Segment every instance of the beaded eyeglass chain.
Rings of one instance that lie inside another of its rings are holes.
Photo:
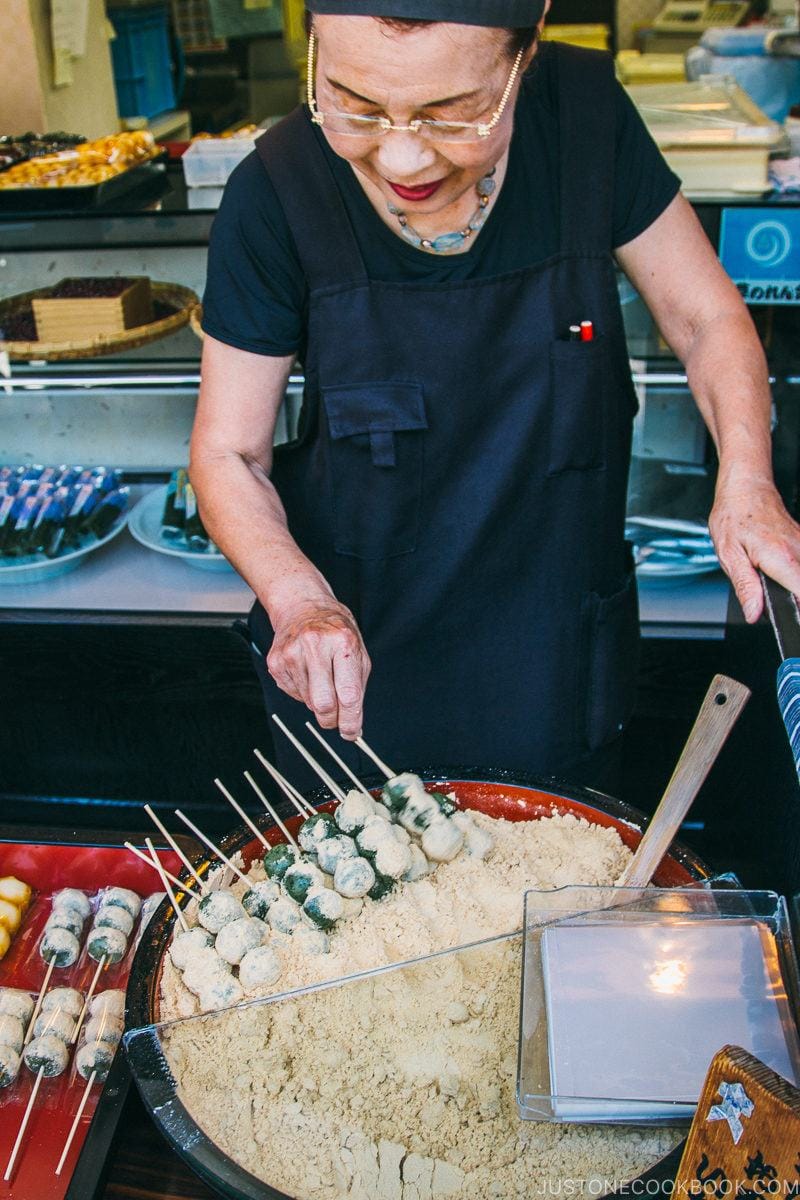
[[[487,218],[490,199],[496,188],[496,182],[493,177],[497,168],[494,167],[476,183],[476,189],[479,199],[479,204],[477,210],[463,229],[443,234],[431,239],[423,237],[409,224],[406,214],[389,201],[387,205],[388,211],[397,218],[402,236],[412,245],[418,248],[435,253],[447,253],[461,248],[475,232],[481,228]]]

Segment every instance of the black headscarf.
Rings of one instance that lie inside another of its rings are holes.
[[[430,21],[507,28],[527,28],[538,24],[544,10],[544,0],[307,0],[307,6],[312,13],[334,15],[357,15]]]

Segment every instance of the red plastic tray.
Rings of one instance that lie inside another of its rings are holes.
[[[156,873],[120,846],[0,842],[0,875],[14,874],[34,888],[34,899],[6,957],[0,963],[0,986],[38,991],[47,969],[37,950],[40,933],[50,911],[49,895],[63,887],[75,887],[92,894],[109,885],[131,888],[144,897],[162,889]],[[64,1200],[94,1116],[111,1087],[93,1087],[61,1176],[54,1175],[86,1083],[70,1066],[59,1078],[43,1080],[10,1183],[2,1180],[35,1079],[23,1065],[18,1082],[9,1089],[0,1089],[0,1197],[4,1200]],[[50,986],[69,986],[87,990],[97,966],[84,951],[74,967],[54,970]],[[125,960],[103,972],[97,990],[125,988],[136,943],[137,922]],[[176,855],[169,850],[159,853],[166,868],[176,874],[181,867]],[[97,1163],[98,1179],[103,1164]]]

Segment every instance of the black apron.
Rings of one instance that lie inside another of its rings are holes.
[[[541,264],[496,276],[452,283],[380,282],[368,278],[340,193],[305,112],[299,109],[259,139],[258,149],[288,220],[310,289],[306,387],[300,437],[276,451],[272,479],[286,509],[291,534],[358,621],[373,664],[364,707],[364,738],[398,771],[436,762],[522,769],[590,783],[592,756],[618,738],[633,708],[638,640],[637,592],[623,533],[632,418],[636,410],[610,244],[614,162],[614,85],[611,58],[554,44],[558,81],[560,132],[560,250]],[[259,604],[251,612],[250,629],[268,707],[300,733],[309,712],[278,689],[262,666],[273,633]],[[277,762],[300,787],[313,780],[295,751],[277,735]],[[594,341],[568,342],[568,326],[583,318],[594,321]],[[361,771],[367,765],[350,745],[344,756]]]

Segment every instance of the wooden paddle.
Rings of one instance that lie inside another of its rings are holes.
[[[630,863],[618,881],[616,886],[643,887],[649,883],[666,853],[751,693],[746,686],[723,675],[716,675],[713,680],[664,794]]]

